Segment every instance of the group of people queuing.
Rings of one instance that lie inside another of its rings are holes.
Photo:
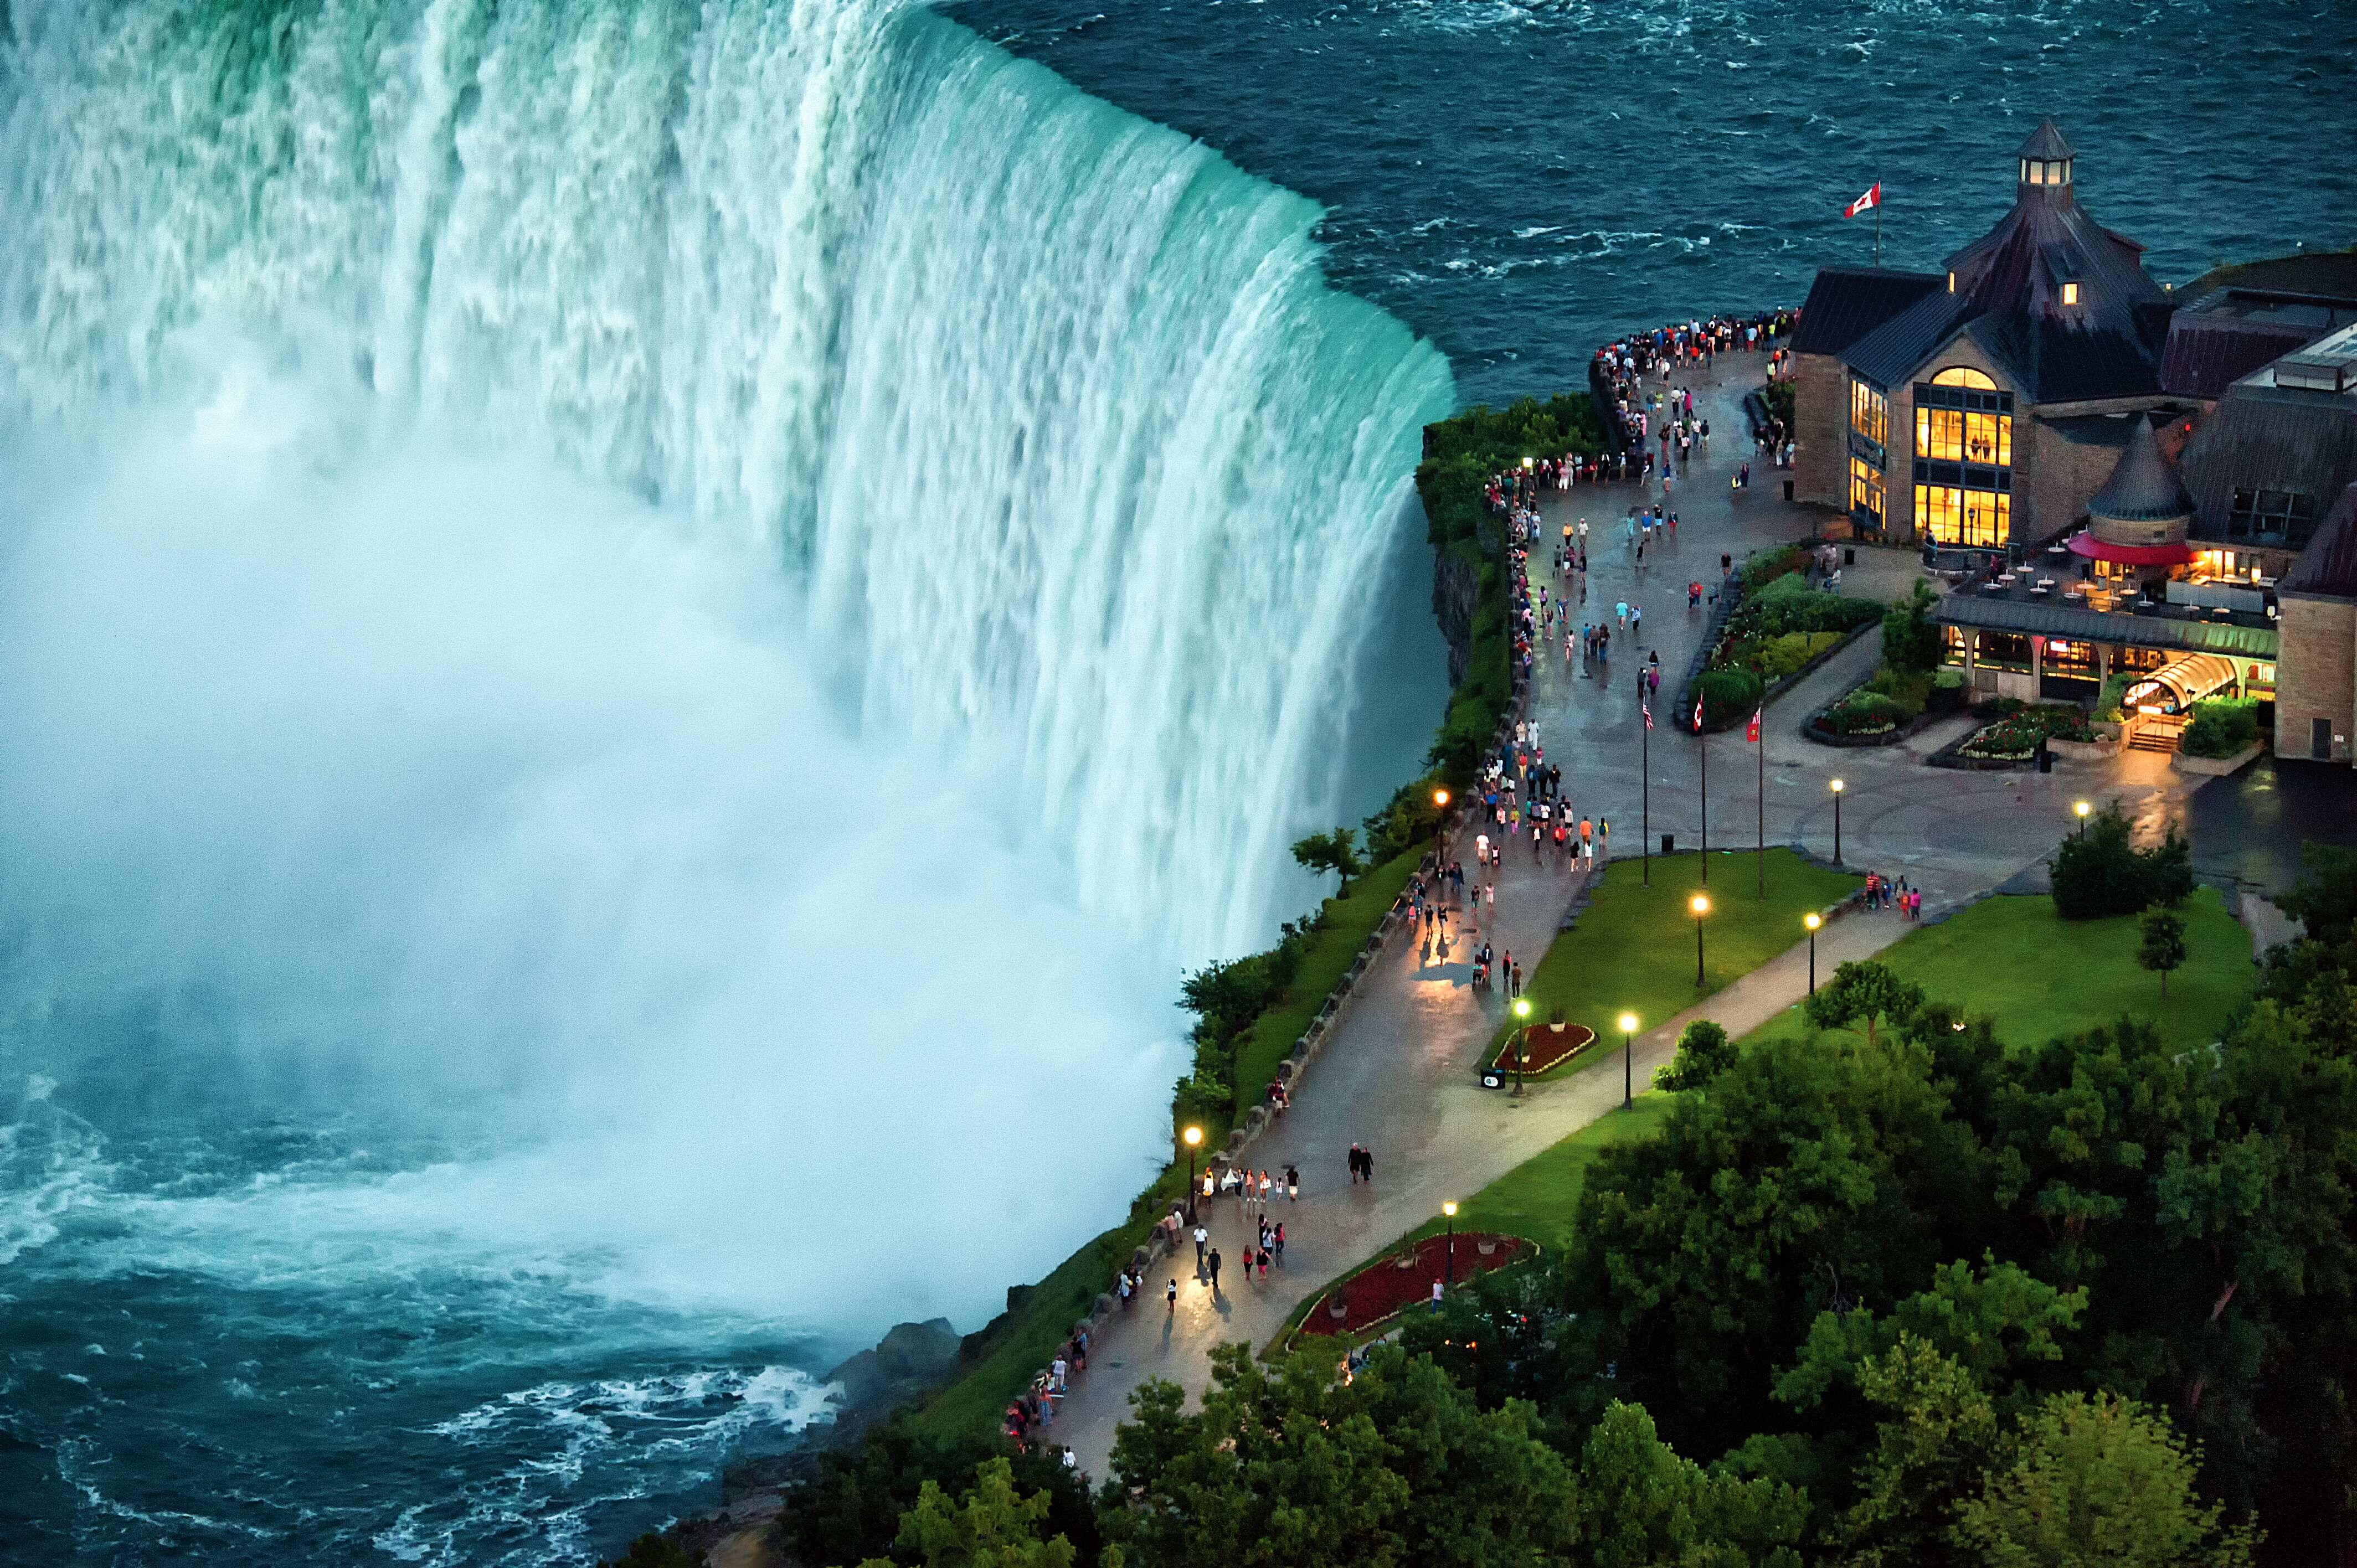
[[[1019,1450],[1029,1453],[1054,1423],[1057,1402],[1067,1396],[1071,1380],[1086,1371],[1092,1339],[1086,1326],[1081,1326],[1059,1347],[1048,1368],[1036,1376],[1031,1386],[1009,1403],[1002,1418],[1002,1431]],[[1069,1448],[1062,1449],[1066,1465],[1076,1466],[1076,1459]],[[1125,1286],[1132,1277],[1125,1271],[1122,1279]]]
[[[1708,375],[1718,353],[1767,351],[1773,358],[1785,352],[1779,345],[1790,336],[1800,317],[1795,309],[1742,315],[1727,314],[1665,324],[1648,332],[1632,333],[1597,350],[1593,371],[1609,391],[1620,419],[1625,446],[1645,450],[1647,465],[1653,459],[1646,445],[1649,425],[1656,423],[1661,405],[1646,402],[1643,384],[1649,377],[1666,383],[1681,370]],[[1690,400],[1684,400],[1685,416],[1692,415]]]

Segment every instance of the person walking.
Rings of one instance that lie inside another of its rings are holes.
[[[1203,1267],[1208,1239],[1208,1229],[1200,1222],[1193,1230],[1192,1235],[1198,1259],[1198,1272],[1200,1276]]]
[[[1178,1294],[1178,1288],[1175,1276],[1169,1280],[1166,1292],[1166,1300],[1167,1313],[1175,1317],[1175,1309]]]
[[[1441,1281],[1437,1279],[1432,1282],[1430,1295],[1430,1313],[1436,1315],[1440,1311],[1443,1294],[1443,1285]]]
[[[1222,1260],[1220,1252],[1215,1246],[1208,1253],[1209,1279],[1210,1285],[1216,1298],[1220,1289],[1220,1276]]]
[[[1297,1201],[1299,1179],[1297,1166],[1289,1162],[1285,1170],[1285,1183],[1288,1201]]]

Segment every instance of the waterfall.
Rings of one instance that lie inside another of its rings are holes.
[[[47,417],[154,396],[183,370],[196,328],[339,347],[371,388],[383,425],[495,437],[763,543],[806,590],[813,640],[866,725],[993,747],[1017,773],[1031,820],[1054,838],[1082,904],[1189,960],[1255,943],[1302,889],[1283,864],[1287,836],[1332,816],[1352,686],[1419,426],[1450,401],[1445,362],[1387,316],[1323,285],[1308,201],[1243,175],[1207,148],[1084,97],[926,11],[857,0],[621,4],[551,0],[311,0],[300,5],[15,0],[0,76],[0,181],[15,220],[0,240],[0,408]]]

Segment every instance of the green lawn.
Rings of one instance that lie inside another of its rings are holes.
[[[1347,897],[1328,899],[1323,908],[1328,924],[1304,956],[1284,1000],[1265,1012],[1237,1043],[1236,1092],[1238,1122],[1251,1106],[1258,1104],[1277,1067],[1292,1049],[1414,874],[1426,848],[1420,845],[1368,872],[1353,884]]]
[[[1461,1203],[1456,1223],[1460,1230],[1490,1230],[1528,1237],[1551,1251],[1566,1245],[1570,1235],[1572,1216],[1589,1168],[1603,1147],[1650,1135],[1666,1118],[1676,1096],[1641,1090],[1630,1111],[1613,1110],[1507,1173]],[[1444,1221],[1437,1218],[1417,1235],[1441,1230]]]
[[[2250,936],[2230,914],[2217,890],[2203,886],[2184,906],[2189,961],[2170,976],[2164,1004],[2158,977],[2134,961],[2140,939],[2135,916],[2076,922],[2061,920],[2047,897],[1996,897],[1975,904],[1947,921],[1918,930],[1884,951],[1879,960],[1934,999],[1993,1019],[2001,1039],[2018,1049],[2114,1022],[2125,1015],[2153,1025],[2171,1042],[2188,1047],[2217,1040],[2228,1018],[2253,993],[2255,979]],[[1795,1007],[1754,1032],[1751,1039],[1807,1033],[1806,1023]]]
[[[1675,1015],[1806,938],[1802,917],[1840,902],[1860,886],[1863,878],[1813,867],[1787,849],[1770,849],[1766,856],[1766,898],[1761,899],[1751,852],[1711,855],[1710,912],[1704,918],[1705,987],[1695,985],[1695,921],[1687,901],[1701,889],[1701,857],[1694,853],[1652,858],[1650,886],[1642,885],[1643,863],[1621,858],[1609,863],[1575,929],[1558,937],[1526,982],[1534,1023],[1544,1024],[1558,1006],[1566,1020],[1596,1030],[1604,1047],[1619,1044],[1618,1015],[1635,1013],[1641,1033]],[[1598,1047],[1572,1059],[1559,1072],[1575,1072],[1614,1053]],[[1509,1024],[1491,1041],[1492,1057],[1509,1036]]]

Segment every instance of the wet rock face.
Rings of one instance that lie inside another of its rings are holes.
[[[1461,684],[1469,669],[1473,641],[1473,623],[1479,599],[1480,569],[1480,559],[1469,545],[1440,546],[1436,551],[1433,598],[1433,609],[1448,648],[1448,676],[1451,686]]]
[[[842,1403],[846,1411],[864,1412],[898,1403],[945,1379],[958,1365],[961,1337],[947,1319],[937,1318],[925,1323],[901,1323],[888,1331],[876,1348],[856,1353],[826,1374],[827,1380],[843,1385]]]

